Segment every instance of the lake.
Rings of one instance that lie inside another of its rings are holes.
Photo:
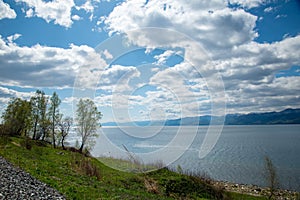
[[[265,175],[265,156],[268,156],[272,161],[277,171],[279,179],[280,187],[300,191],[300,125],[258,125],[242,126],[224,126],[222,132],[213,149],[203,158],[199,158],[199,151],[209,126],[191,127],[193,126],[173,127],[103,127],[100,131],[101,133],[92,152],[93,156],[110,156],[120,158],[128,158],[128,153],[125,148],[133,154],[144,163],[161,161],[175,169],[179,166],[184,170],[195,172],[204,173],[210,177],[218,180],[227,181],[238,183],[251,184],[262,186],[266,186]]]

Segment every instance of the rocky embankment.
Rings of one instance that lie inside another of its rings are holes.
[[[36,200],[49,200],[53,199],[58,200],[62,200],[66,198],[60,194],[60,193],[47,185],[37,180],[27,173],[15,167],[4,159],[5,158],[0,157],[0,200],[17,200],[21,199]]]
[[[270,189],[253,185],[249,185],[232,183],[220,181],[211,181],[210,184],[212,184],[216,187],[220,188],[227,191],[239,193],[252,195],[255,196],[264,196],[268,197],[270,194]],[[299,193],[287,190],[283,190],[279,189],[274,192],[274,197],[273,195],[272,199],[281,200],[296,200],[300,198]]]

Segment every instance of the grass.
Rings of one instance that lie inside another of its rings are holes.
[[[42,181],[55,188],[69,199],[131,199],[227,199],[235,199],[256,200],[264,198],[250,196],[241,194],[229,193],[213,187],[196,177],[181,174],[173,172],[165,168],[147,173],[140,173],[138,174],[115,170],[108,167],[95,158],[87,157],[76,152],[67,151],[60,149],[54,149],[48,144],[17,137],[7,138],[0,137],[0,155],[5,158],[13,164],[21,168],[33,176]],[[125,167],[129,165],[128,161],[119,160],[111,158],[103,158],[106,162]]]

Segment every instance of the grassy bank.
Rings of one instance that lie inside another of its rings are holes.
[[[165,168],[160,170],[147,173],[141,173],[137,174],[115,170],[108,167],[103,164],[97,159],[85,156],[76,152],[73,152],[60,149],[54,149],[48,144],[21,138],[0,138],[0,155],[5,158],[13,164],[21,168],[40,180],[55,188],[69,199],[170,199],[254,199],[267,199],[262,197],[256,197],[240,194],[225,192],[218,188],[212,186],[198,177],[184,175],[173,172]],[[110,158],[104,159],[111,159],[110,162],[123,162]]]

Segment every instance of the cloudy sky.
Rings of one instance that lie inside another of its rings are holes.
[[[300,3],[296,0],[132,0],[125,1],[97,0],[0,0],[0,108],[2,112],[11,97],[29,98],[38,89],[42,89],[50,96],[55,90],[62,100],[61,111],[67,115],[71,115],[74,102],[83,97],[89,97],[94,99],[103,115],[103,122],[118,121],[170,119],[208,114],[241,113],[273,111],[300,107]]]

